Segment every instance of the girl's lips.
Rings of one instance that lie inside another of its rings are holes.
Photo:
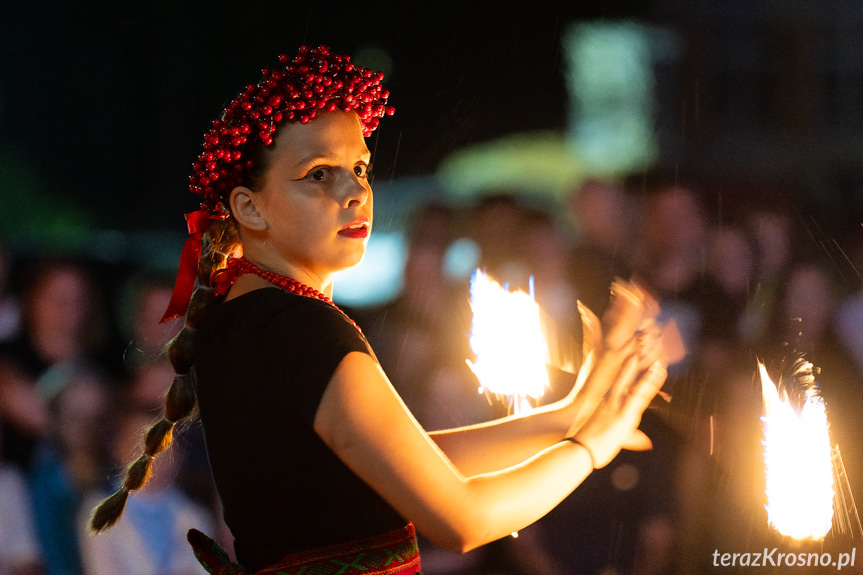
[[[369,233],[369,221],[366,219],[359,219],[352,222],[338,231],[338,235],[349,238],[362,239],[367,237]]]

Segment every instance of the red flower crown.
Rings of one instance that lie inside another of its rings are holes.
[[[280,55],[278,59],[283,67],[262,69],[262,79],[256,84],[250,84],[225,109],[221,118],[214,120],[212,127],[204,136],[203,151],[193,164],[193,173],[190,177],[190,191],[204,197],[201,207],[216,216],[223,212],[222,200],[234,187],[244,184],[247,172],[255,166],[251,159],[244,157],[246,150],[258,143],[270,145],[279,124],[289,120],[306,123],[315,117],[319,110],[356,111],[362,123],[364,136],[368,137],[377,127],[383,114],[393,114],[394,108],[385,105],[390,93],[380,85],[385,74],[352,64],[348,55],[332,55],[326,45],[313,48],[301,46],[296,56]]]

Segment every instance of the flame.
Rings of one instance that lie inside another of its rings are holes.
[[[798,540],[823,538],[831,529],[833,517],[834,484],[833,461],[825,404],[813,387],[803,391],[803,403],[798,413],[792,406],[784,390],[781,397],[764,366],[759,362],[764,408],[764,449],[768,522],[780,533]]]
[[[536,400],[541,397],[550,386],[546,365],[549,361],[549,352],[540,317],[540,309],[533,296],[520,290],[511,292],[480,270],[476,270],[471,279],[471,306],[473,314],[470,344],[476,359],[466,361],[480,382],[480,393],[488,392],[507,399],[513,413],[522,413],[532,408],[529,398]]]

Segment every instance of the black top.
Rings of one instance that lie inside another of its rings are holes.
[[[195,341],[198,402],[212,471],[224,508],[225,521],[232,531],[238,562],[255,571],[276,562],[288,553],[384,533],[404,526],[407,522],[365,483],[349,470],[316,434],[312,426],[320,400],[338,364],[350,351],[373,353],[355,327],[334,307],[321,301],[271,288],[257,290],[211,307]],[[369,406],[369,417],[375,417],[374,406]]]

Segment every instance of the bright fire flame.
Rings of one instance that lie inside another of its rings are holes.
[[[812,388],[804,391],[805,400],[798,414],[789,402],[784,390],[781,397],[763,364],[759,363],[764,405],[764,448],[768,521],[780,533],[798,540],[823,538],[831,528],[833,515],[834,482],[832,455],[825,404],[819,395]]]
[[[486,391],[507,398],[514,413],[524,413],[532,408],[528,398],[539,399],[550,385],[546,365],[549,361],[549,352],[540,319],[540,309],[533,296],[522,291],[509,292],[496,281],[480,270],[476,270],[471,279],[471,306],[473,313],[470,343],[476,359],[467,363],[480,382],[480,392]]]

